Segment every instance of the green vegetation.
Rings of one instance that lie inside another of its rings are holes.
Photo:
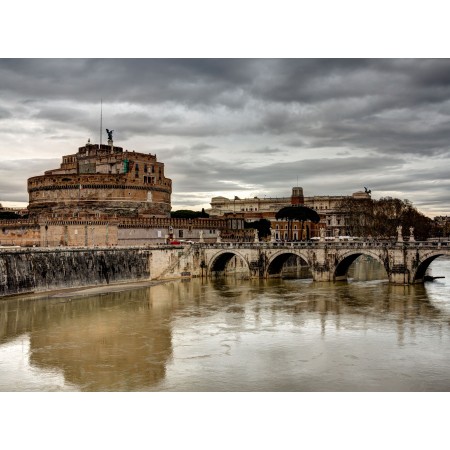
[[[397,226],[402,226],[403,230],[403,235],[409,235],[409,227],[414,227],[414,235],[416,240],[425,240],[432,234],[433,226],[433,221],[421,213],[414,207],[410,201],[390,197],[386,197],[378,200],[368,199],[359,199],[349,198],[342,201],[338,209],[341,213],[345,215],[346,233],[351,236],[388,238],[397,236]]]
[[[189,210],[182,210],[172,211],[171,214],[171,218],[191,219],[204,218],[208,218],[209,216],[205,211],[203,207],[201,212]]]
[[[26,217],[21,216],[18,214],[12,211],[0,211],[0,220],[12,220],[24,218]]]
[[[300,240],[303,240],[303,236],[304,222],[309,221],[315,223],[319,223],[320,217],[318,213],[314,210],[308,207],[301,205],[297,206],[288,206],[281,209],[276,213],[275,217],[277,220],[284,219],[288,221],[288,239],[292,239],[292,221],[301,221]],[[307,234],[306,239],[309,240],[309,229],[307,226]]]
[[[247,229],[257,229],[259,238],[261,239],[271,235],[270,228],[271,230],[271,224],[269,220],[265,219],[259,219],[258,221],[248,222],[244,222],[244,228]]]

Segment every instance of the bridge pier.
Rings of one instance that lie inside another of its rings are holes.
[[[405,265],[401,264],[397,264],[390,268],[388,275],[390,283],[397,284],[412,284],[412,280],[410,278],[410,272],[406,267]]]
[[[313,280],[319,282],[328,282],[333,281],[333,276],[327,264],[315,264],[311,271],[313,276]]]

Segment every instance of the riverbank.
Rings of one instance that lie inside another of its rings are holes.
[[[47,291],[43,291],[20,294],[16,294],[0,297],[0,301],[7,301],[12,299],[29,300],[34,300],[46,298],[50,299],[61,298],[66,298],[70,299],[74,298],[85,297],[93,295],[106,293],[121,292],[159,285],[174,280],[162,280],[158,281],[152,280],[146,281],[135,281],[123,282],[106,285],[90,285],[81,287],[62,289],[58,289]]]

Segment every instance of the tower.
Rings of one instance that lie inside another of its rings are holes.
[[[304,204],[304,200],[303,189],[302,187],[293,187],[292,189],[291,204],[294,205],[302,205]]]

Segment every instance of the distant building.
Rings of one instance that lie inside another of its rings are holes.
[[[256,197],[241,199],[237,197],[231,199],[224,197],[213,197],[211,200],[211,208],[205,211],[212,217],[219,217],[231,213],[242,213],[246,221],[255,221],[263,218],[272,221],[272,227],[275,231],[277,239],[287,239],[287,222],[275,220],[275,214],[282,208],[291,205],[304,205],[317,211],[321,218],[320,224],[316,226],[312,223],[309,232],[309,237],[318,237],[320,232],[320,228],[325,228],[326,232],[326,236],[347,235],[346,228],[345,217],[339,210],[339,205],[345,198],[366,199],[370,198],[370,193],[361,191],[356,192],[349,196],[320,196],[304,197],[302,187],[293,187],[291,197],[268,197],[260,198]],[[300,239],[300,223],[293,223],[294,239]],[[306,231],[304,229],[304,239]]]

